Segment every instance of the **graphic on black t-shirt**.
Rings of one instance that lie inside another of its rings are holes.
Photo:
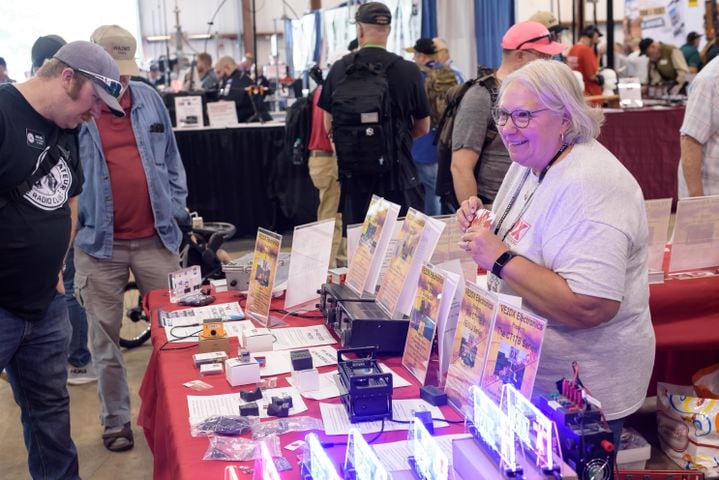
[[[61,156],[61,158],[49,174],[36,181],[31,189],[23,197],[37,207],[46,211],[54,210],[63,206],[67,201],[72,184],[72,174],[67,163],[67,159]],[[38,158],[35,168],[35,171],[46,157],[49,149],[47,147]]]

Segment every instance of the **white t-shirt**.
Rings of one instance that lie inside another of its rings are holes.
[[[556,392],[555,382],[563,377],[572,378],[571,363],[576,360],[580,368],[580,379],[592,395],[602,402],[608,420],[625,417],[639,408],[644,400],[654,361],[655,341],[650,315],[647,261],[648,230],[642,192],[637,182],[619,161],[596,140],[574,146],[564,159],[549,169],[542,183],[538,185],[538,177],[530,173],[523,182],[527,169],[515,163],[511,166],[497,195],[493,209],[498,222],[519,187],[519,196],[503,222],[498,233],[513,251],[555,272],[565,279],[573,292],[622,302],[615,318],[596,327],[585,329],[570,328],[548,319],[534,392]],[[490,274],[488,281],[491,290],[514,294],[505,282]]]

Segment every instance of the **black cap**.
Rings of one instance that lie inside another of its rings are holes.
[[[652,38],[645,38],[640,41],[639,46],[641,56],[642,55],[646,55],[646,52],[649,47],[654,41]]]
[[[48,35],[39,37],[32,46],[31,52],[32,68],[35,69],[39,69],[47,59],[52,58],[59,49],[67,43],[63,38],[57,35]]]
[[[687,43],[691,43],[702,36],[702,35],[694,31],[691,31],[687,36]]]
[[[368,2],[359,7],[355,15],[355,21],[361,23],[379,25],[390,25],[392,18],[390,10],[385,4],[378,2]]]
[[[595,33],[598,33],[600,37],[604,35],[601,32],[597,27],[593,25],[586,26],[582,33],[582,36],[591,37],[589,38],[593,37]]]
[[[410,52],[417,52],[422,53],[428,55],[433,55],[437,53],[436,47],[432,38],[423,37],[418,39],[413,47],[406,48],[405,51]]]

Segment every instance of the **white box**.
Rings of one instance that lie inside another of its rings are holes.
[[[228,291],[226,279],[217,279],[213,280],[210,280],[210,284],[211,284],[213,288],[215,293],[219,293],[226,292]]]
[[[651,446],[636,430],[630,427],[626,427],[622,429],[621,442],[621,448],[617,455],[617,460],[618,468],[624,470],[644,470],[646,465],[647,460],[651,457]]]
[[[200,365],[200,375],[208,375],[221,374],[223,371],[223,363],[209,363]]]
[[[250,352],[254,352],[273,351],[274,337],[268,328],[258,327],[244,329],[242,335],[242,345],[244,349]]]
[[[225,361],[225,372],[228,383],[232,386],[236,386],[252,384],[256,384],[260,382],[260,367],[258,362],[253,359],[248,362],[243,361],[237,358],[233,358]]]
[[[291,373],[292,386],[297,389],[300,393],[320,390],[319,389],[319,374],[317,368],[307,370],[293,371]]]
[[[204,364],[223,362],[223,361],[227,360],[228,356],[226,352],[222,351],[215,351],[217,352],[198,353],[193,355],[193,360],[195,367],[199,367]]]

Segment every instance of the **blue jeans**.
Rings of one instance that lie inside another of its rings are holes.
[[[430,216],[440,215],[441,211],[440,198],[435,194],[438,163],[424,164],[415,163],[419,179],[424,189],[424,209],[423,213]]]
[[[31,476],[35,479],[72,479],[79,478],[77,451],[70,435],[70,420],[69,397],[67,389],[67,351],[70,334],[70,327],[65,300],[61,295],[56,295],[43,318],[36,321],[25,321],[0,307],[0,368],[4,368],[7,372],[16,403],[20,406],[25,445],[28,451],[28,463]]]
[[[65,295],[70,323],[72,327],[69,350],[68,361],[73,367],[84,367],[91,361],[91,355],[88,346],[88,324],[84,308],[79,304],[75,296],[74,283],[75,272],[74,259],[74,248],[70,248],[66,261],[66,269],[63,276],[63,280],[65,291]]]

